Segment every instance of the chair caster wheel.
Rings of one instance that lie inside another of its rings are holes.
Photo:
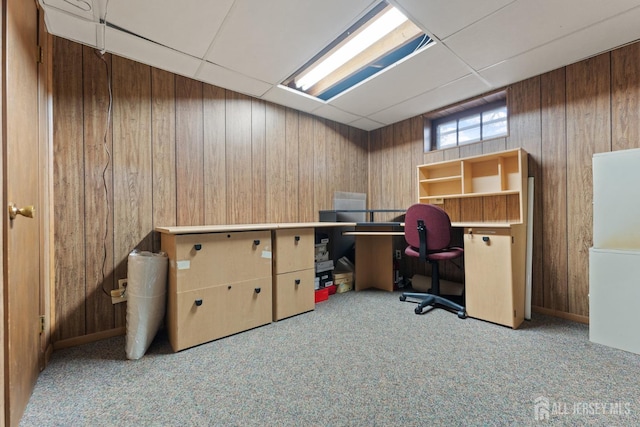
[[[458,311],[458,313],[457,314],[460,319],[464,319],[468,316],[466,316],[466,312],[464,311]]]
[[[404,302],[405,300],[406,302],[406,297],[405,295],[401,295],[400,297],[399,295],[399,300]]]
[[[421,314],[422,312],[422,308],[420,307],[416,307],[414,310],[415,314]]]

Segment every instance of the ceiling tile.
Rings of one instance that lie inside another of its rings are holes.
[[[170,0],[110,0],[107,12],[107,21],[126,30],[163,45],[200,58],[204,56],[212,41],[233,3],[233,0],[202,1],[198,0],[182,0],[178,1]]]
[[[324,105],[324,101],[318,99],[282,85],[276,85],[269,90],[262,98],[267,101],[286,106],[305,112],[311,112]]]
[[[192,57],[141,38],[108,27],[106,33],[106,50],[124,57],[149,65],[178,74],[189,77],[194,76],[201,62],[201,61]]]
[[[345,111],[356,112],[363,116],[367,116],[412,98],[416,95],[446,84],[469,73],[469,69],[455,56],[439,43],[428,47],[424,50],[385,70],[332,100],[331,103]]]
[[[99,22],[99,18],[101,15],[101,6],[100,1],[96,1],[94,6],[94,2],[90,0],[38,0],[47,13],[52,9],[56,9],[60,12],[65,12],[65,13],[75,17],[81,17],[83,20],[88,21]]]
[[[621,45],[628,41],[640,38],[640,6],[627,13],[596,24],[587,29],[577,32],[508,60],[482,70],[480,74],[496,87],[499,87],[556,69]]]
[[[507,59],[593,24],[638,5],[638,0],[561,0],[519,0],[444,40],[445,44],[455,52],[474,69],[479,70]]]
[[[237,0],[206,58],[208,61],[269,83],[278,84],[305,63],[345,30],[374,3],[370,0],[326,0],[322,1],[308,0]]]
[[[381,123],[371,120],[367,118],[361,118],[357,120],[349,123],[350,126],[367,131],[375,130],[386,125],[385,123]]]
[[[272,87],[272,85],[229,70],[207,62],[203,61],[202,65],[196,74],[195,78],[214,85],[238,92],[244,94],[256,97],[260,97]]]
[[[417,24],[422,26],[430,34],[442,39],[449,36],[501,8],[516,0],[459,0],[437,1],[411,0],[395,0],[399,8]]]
[[[81,20],[74,17],[73,16],[54,8],[47,8],[45,14],[45,22],[48,32],[54,35],[60,36],[70,40],[94,47],[97,47],[96,31],[99,25],[91,21]]]
[[[321,107],[313,111],[313,115],[329,119],[337,122],[344,123],[350,123],[355,121],[360,118],[359,116],[343,111],[331,105],[326,104]]]
[[[390,124],[434,110],[640,39],[640,0],[451,0],[447,1],[391,0],[426,30],[443,40],[325,103],[277,85],[376,5],[379,0],[270,0],[220,0],[216,1],[188,0],[38,0],[43,7],[47,28],[52,34],[102,49],[162,69],[254,97],[364,129]],[[103,42],[103,27],[97,23],[108,1],[107,21],[131,32],[108,28]],[[91,6],[91,10],[82,10],[82,6]]]
[[[450,83],[414,97],[406,101],[376,113],[369,116],[370,119],[388,124],[396,123],[407,118],[412,117],[426,113],[450,104],[453,104],[488,91],[492,88],[476,76],[471,74]]]

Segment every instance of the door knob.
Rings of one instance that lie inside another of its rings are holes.
[[[33,205],[24,207],[19,209],[15,204],[9,204],[8,208],[10,220],[15,219],[17,215],[21,215],[30,218],[34,218],[35,212],[35,208]]]

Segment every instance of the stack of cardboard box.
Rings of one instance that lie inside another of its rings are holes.
[[[316,239],[315,250],[315,271],[316,275],[315,280],[315,290],[326,288],[330,288],[334,284],[333,279],[333,275],[334,263],[330,256],[328,248],[329,241],[328,236],[322,235],[318,235]]]

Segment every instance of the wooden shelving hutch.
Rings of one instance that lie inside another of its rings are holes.
[[[443,205],[445,210],[454,205],[451,201],[458,201],[469,198],[503,198],[510,208],[503,218],[478,218],[474,220],[492,222],[526,223],[527,177],[528,173],[527,162],[527,154],[522,148],[453,160],[421,165],[417,167],[418,179],[418,202]],[[455,212],[450,212],[453,221],[459,220]]]
[[[418,203],[439,204],[448,213],[454,227],[463,230],[465,285],[465,305],[468,316],[515,328],[522,324],[525,310],[527,197],[528,161],[527,153],[521,148],[488,154],[422,165],[418,166]]]

